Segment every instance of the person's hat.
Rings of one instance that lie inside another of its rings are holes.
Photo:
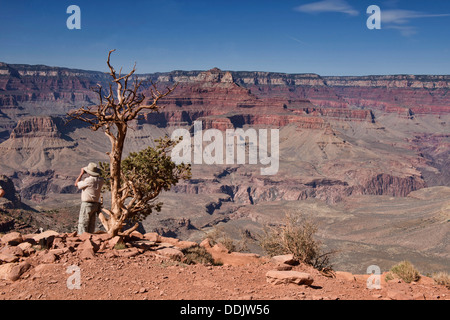
[[[89,165],[88,166],[83,168],[85,172],[86,172],[90,175],[95,177],[100,175],[100,171],[98,167],[97,168],[97,164],[93,163],[89,163]]]

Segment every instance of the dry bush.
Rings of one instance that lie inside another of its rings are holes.
[[[222,227],[218,227],[216,226],[209,232],[205,235],[204,239],[209,239],[210,244],[214,246],[214,245],[219,243],[225,246],[225,248],[231,252],[241,252],[248,251],[247,242],[250,238],[246,231],[241,231],[241,239],[236,242],[224,231]]]
[[[432,277],[436,284],[443,285],[450,289],[450,275],[446,272],[440,272],[433,274]]]
[[[184,255],[184,259],[183,262],[187,264],[202,264],[221,265],[221,263],[220,262],[216,262],[212,256],[206,249],[202,247],[196,246],[197,247],[192,247],[184,249],[182,251]]]
[[[263,250],[270,256],[286,254],[293,254],[295,258],[304,263],[312,266],[320,270],[331,269],[329,258],[332,252],[322,253],[322,243],[314,238],[318,228],[316,224],[310,219],[305,217],[302,213],[286,213],[285,224],[277,227],[266,227],[263,235],[259,238],[259,243]]]
[[[401,279],[407,283],[410,283],[414,281],[418,281],[420,279],[420,275],[419,271],[415,268],[411,262],[407,261],[403,261],[395,265],[390,269],[390,273],[386,276],[386,280],[389,280],[395,278],[393,277],[397,277]]]

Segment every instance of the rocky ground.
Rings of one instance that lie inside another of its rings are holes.
[[[350,273],[336,271],[326,274],[303,264],[295,264],[292,257],[286,256],[271,259],[253,254],[230,252],[220,244],[212,246],[207,240],[199,244],[167,237],[162,237],[154,233],[142,234],[135,232],[123,242],[119,238],[107,239],[106,234],[86,234],[80,235],[47,231],[37,234],[22,234],[14,232],[1,236],[0,253],[0,300],[287,300],[449,300],[450,290],[424,275],[418,282],[406,283],[398,279],[385,281],[385,274],[381,275],[381,289],[368,289],[366,281],[369,275],[354,275]],[[188,264],[188,249],[194,250],[202,248],[214,258],[211,262]]]

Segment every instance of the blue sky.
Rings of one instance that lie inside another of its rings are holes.
[[[322,75],[419,74],[450,74],[450,0],[413,1],[409,0],[340,0],[256,1],[236,0],[216,1],[146,0],[134,1],[60,0],[56,1],[22,0],[0,0],[0,61],[11,63],[40,64],[93,70],[106,71],[106,59],[108,50],[117,49],[112,58],[113,65],[129,70],[136,60],[138,73],[162,72],[176,70],[205,70],[215,67],[225,70],[246,71],[267,71],[291,73],[316,73]],[[66,27],[67,7],[74,4],[81,8],[81,30],[70,30]],[[365,24],[369,16],[366,12],[369,5],[378,5],[381,10],[381,30],[369,30]]]

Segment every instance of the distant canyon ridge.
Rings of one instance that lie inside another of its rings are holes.
[[[160,113],[147,113],[130,125],[125,152],[136,151],[153,144],[153,140],[181,127],[192,131],[194,121],[202,121],[203,129],[276,128],[280,130],[280,168],[275,176],[262,176],[258,165],[193,165],[193,179],[178,185],[160,197],[165,204],[162,214],[149,217],[141,226],[147,231],[157,231],[163,234],[193,239],[200,231],[219,225],[229,226],[231,231],[241,229],[256,233],[264,223],[280,222],[284,211],[299,209],[330,221],[330,213],[337,220],[348,218],[362,198],[369,197],[365,203],[375,212],[385,201],[410,199],[411,193],[429,189],[435,191],[420,196],[422,201],[432,201],[437,210],[429,213],[434,219],[421,230],[426,233],[429,228],[449,227],[445,222],[450,185],[450,75],[321,76],[316,74],[289,74],[269,72],[225,71],[214,68],[207,71],[179,71],[136,75],[137,79],[152,81],[162,88],[178,84],[174,92],[161,101]],[[90,88],[100,85],[107,89],[110,77],[107,73],[37,65],[0,63],[0,173],[11,179],[23,203],[39,210],[59,210],[61,206],[68,208],[75,220],[79,195],[73,183],[81,167],[92,161],[105,161],[110,142],[102,132],[92,132],[82,123],[74,121],[67,123],[66,113],[75,107],[97,104],[97,96]],[[448,248],[440,247],[434,253],[441,259],[448,259]],[[360,241],[374,245],[348,234],[340,236],[339,241]],[[336,240],[336,233],[330,224],[329,234],[322,234],[323,239]],[[404,204],[413,216],[421,214],[413,210],[417,205]],[[150,82],[142,85],[144,95],[150,91]],[[426,250],[444,239],[437,236]],[[406,223],[403,232],[411,231]],[[436,205],[437,198],[445,202]],[[439,198],[434,188],[439,188]],[[425,195],[434,194],[429,200]],[[420,250],[412,246],[409,250]]]

